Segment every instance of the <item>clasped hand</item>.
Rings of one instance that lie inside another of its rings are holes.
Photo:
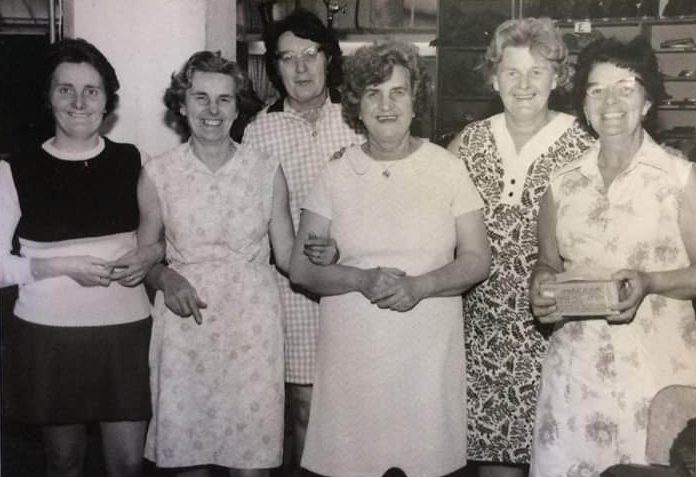
[[[396,268],[389,268],[377,267],[365,271],[365,278],[361,284],[360,289],[364,296],[372,303],[383,309],[390,309],[396,311],[405,312],[410,310],[418,304],[422,298],[418,289],[416,278],[407,276],[405,272]]]
[[[162,250],[160,244],[154,244],[150,246],[140,247],[130,251],[113,261],[109,262],[111,269],[110,279],[124,286],[131,287],[135,286],[141,282],[154,264],[161,260],[162,256]]]

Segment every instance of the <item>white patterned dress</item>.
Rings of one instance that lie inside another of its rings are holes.
[[[180,318],[166,308],[161,291],[157,294],[153,312],[153,327],[150,353],[153,414],[147,437],[146,457],[162,467],[178,467],[209,464],[240,468],[262,468],[280,465],[282,453],[284,393],[283,377],[282,318],[280,299],[269,257],[268,227],[271,213],[273,182],[278,166],[277,162],[244,146],[240,147],[232,158],[216,172],[211,172],[193,153],[188,143],[145,164],[145,172],[155,185],[159,198],[165,228],[168,265],[189,280],[207,306],[202,312],[204,322],[199,326],[190,318]]]
[[[595,477],[611,465],[621,463],[646,464],[646,427],[649,402],[660,389],[672,384],[696,385],[696,321],[691,301],[673,299],[660,295],[647,295],[630,324],[609,324],[604,320],[575,321],[558,326],[552,336],[542,372],[542,383],[536,413],[531,475],[535,477]],[[616,271],[626,268],[648,271],[670,270],[691,265],[679,229],[680,198],[693,164],[664,152],[646,133],[643,144],[629,167],[606,188],[597,165],[599,146],[594,146],[577,164],[564,170],[550,183],[557,212],[556,238],[565,269],[592,267]]]
[[[470,459],[491,462],[528,463],[530,458],[534,412],[542,362],[547,343],[531,313],[528,298],[528,280],[537,257],[537,219],[540,202],[553,172],[575,160],[588,148],[593,139],[572,116],[558,112],[555,117],[518,151],[507,128],[504,113],[470,124],[464,130],[458,152],[485,204],[483,212],[492,251],[492,263],[490,276],[466,294],[464,299],[465,331],[467,358],[468,451]]]

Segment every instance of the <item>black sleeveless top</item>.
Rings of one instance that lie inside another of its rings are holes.
[[[21,216],[17,229],[19,238],[40,242],[49,242],[89,237],[97,237],[137,230],[139,219],[137,199],[137,183],[141,165],[140,153],[134,145],[115,143],[104,137],[105,146],[103,151],[92,159],[75,161],[57,159],[44,150],[40,146],[10,159],[13,180],[18,194]]]

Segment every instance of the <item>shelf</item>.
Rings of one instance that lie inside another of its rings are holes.
[[[696,82],[696,76],[692,77],[681,77],[665,76],[667,77],[663,77],[663,81],[666,82]]]
[[[694,105],[659,105],[658,108],[659,110],[686,111],[696,111],[696,104],[692,104]]]
[[[658,48],[660,49],[655,49],[656,54],[692,54],[696,53],[696,48],[682,48],[684,49],[672,48],[668,49],[662,48]]]
[[[558,20],[557,24],[559,28],[572,28],[576,22],[590,21],[593,26],[599,26],[603,27],[612,26],[629,26],[652,25],[656,26],[665,25],[675,25],[696,23],[696,16],[684,16],[682,17],[672,17],[666,18],[644,17],[618,18],[601,18],[579,19],[572,19]]]

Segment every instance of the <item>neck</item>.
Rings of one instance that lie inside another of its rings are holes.
[[[65,135],[58,129],[54,138],[51,144],[57,149],[65,152],[76,153],[87,151],[95,148],[99,143],[99,134],[95,134],[85,138],[76,138]]]
[[[309,110],[318,108],[322,106],[326,100],[328,92],[325,88],[321,95],[319,95],[306,101],[300,102],[289,96],[287,98],[288,103],[292,109],[299,112],[303,112]]]
[[[371,157],[376,160],[388,161],[401,159],[407,156],[414,150],[417,143],[416,139],[411,137],[409,133],[396,140],[379,140],[368,134],[368,140],[365,146],[365,152]]]
[[[644,132],[642,128],[639,128],[629,136],[600,137],[600,149],[599,164],[600,168],[621,171],[625,169],[630,163],[640,148],[643,141]]]
[[[233,143],[230,138],[221,142],[213,143],[209,143],[203,142],[192,136],[191,139],[191,147],[196,157],[208,166],[213,166],[221,164],[227,161],[230,156],[230,150],[234,148]]]
[[[548,109],[544,109],[538,114],[531,117],[517,118],[507,112],[505,114],[506,125],[511,135],[524,136],[532,136],[535,134],[548,123],[552,115]]]

